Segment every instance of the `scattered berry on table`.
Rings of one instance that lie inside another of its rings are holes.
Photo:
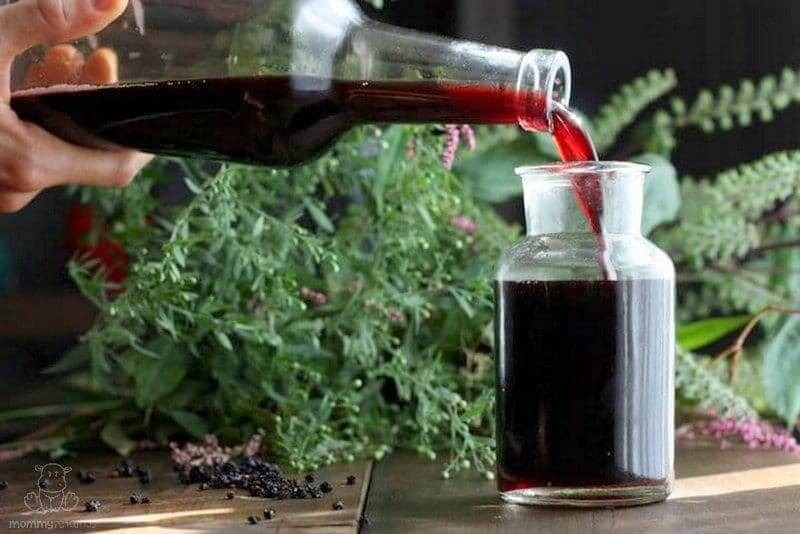
[[[0,491],[6,490],[8,487],[8,482],[4,480],[0,480]]]
[[[78,471],[78,479],[81,484],[93,484],[96,480],[95,473],[83,470]]]
[[[353,485],[355,484],[357,479],[355,475],[349,475],[347,478],[347,485]]]
[[[85,504],[85,512],[97,512],[101,510],[102,506],[102,502],[96,499],[89,500]]]
[[[276,515],[276,514],[275,510],[271,509],[265,509],[264,512],[264,518],[268,520],[272,520]]]
[[[307,476],[299,480],[286,477],[278,466],[257,457],[239,457],[228,461],[210,464],[176,463],[174,467],[181,482],[185,484],[199,484],[199,490],[214,489],[238,489],[247,491],[253,497],[283,500],[288,499],[312,499],[321,498],[323,494],[332,491],[332,486],[327,481],[320,484],[309,482]]]
[[[342,501],[336,501],[333,505],[333,509],[338,511],[344,509],[344,505]]]
[[[229,491],[226,496],[228,500],[230,500],[234,499],[235,495],[235,493],[231,491]]]

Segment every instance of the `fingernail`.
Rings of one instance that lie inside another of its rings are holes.
[[[116,0],[93,0],[93,4],[96,10],[104,11],[110,9],[116,2]]]

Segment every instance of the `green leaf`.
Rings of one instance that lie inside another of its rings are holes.
[[[185,176],[184,179],[185,183],[190,191],[191,192],[196,195],[202,194],[203,191],[201,186],[200,186],[195,182],[189,176]]]
[[[764,383],[768,399],[779,415],[784,418],[788,426],[792,427],[800,414],[800,317],[794,316],[787,319],[776,337],[769,343],[764,356]]]
[[[680,346],[686,350],[692,351],[708,345],[718,340],[728,334],[744,326],[752,317],[748,315],[738,315],[736,316],[707,319],[691,323],[680,327],[677,332],[677,339]]]
[[[373,194],[376,201],[377,210],[379,213],[383,211],[383,196],[384,192],[399,164],[405,156],[406,152],[406,140],[405,129],[401,126],[395,125],[385,129],[382,139],[386,144],[387,148],[380,153],[376,168],[376,179],[373,189]]]
[[[415,207],[426,225],[430,230],[435,230],[436,226],[432,218],[430,213],[424,205],[420,204]]]
[[[520,195],[522,191],[521,181],[515,172],[516,167],[545,163],[552,160],[549,156],[543,155],[539,147],[539,143],[534,135],[523,135],[509,143],[501,143],[484,150],[478,150],[457,160],[455,172],[464,178],[470,185],[472,193],[476,198],[488,202],[503,202]]]
[[[166,412],[173,420],[194,437],[202,440],[209,432],[207,424],[201,417],[193,413],[181,410],[172,410]]]
[[[449,291],[467,317],[472,318],[475,316],[475,311],[468,301],[464,296],[461,291],[455,288],[450,288]]]
[[[653,154],[645,154],[634,158],[634,161],[651,166],[652,170],[645,181],[645,194],[642,232],[648,236],[657,226],[676,220],[682,204],[681,190],[676,169],[669,160],[661,156]]]
[[[86,365],[90,361],[91,353],[87,345],[80,345],[66,353],[59,361],[43,370],[43,374],[60,374],[75,370]]]
[[[136,443],[129,438],[118,424],[114,422],[108,422],[103,428],[100,433],[100,436],[103,441],[121,455],[126,456],[135,449]]]
[[[132,365],[134,366],[135,392],[136,403],[141,408],[150,407],[158,400],[173,391],[182,381],[188,371],[190,356],[184,351],[176,349],[175,345],[169,338],[161,337],[147,345],[148,350],[159,356],[158,358],[150,358],[143,356],[136,357]]]
[[[253,230],[253,236],[257,238],[261,236],[264,230],[266,222],[266,219],[264,215],[260,215],[254,225]]]
[[[331,233],[335,233],[335,228],[332,222],[324,211],[317,206],[310,198],[304,198],[303,202],[307,210],[312,218],[319,227],[326,232]]]
[[[233,347],[232,343],[230,339],[226,333],[219,331],[215,332],[215,336],[220,344],[224,348],[228,351],[232,351]]]
[[[772,264],[771,268],[768,268],[771,273],[770,278],[770,285],[773,287],[782,287],[786,289],[788,295],[791,299],[796,301],[800,296],[800,276],[796,276],[800,269],[800,248],[792,247],[788,247],[773,251],[768,257],[768,261]],[[788,226],[783,232],[779,239],[788,241],[794,239],[796,230]]]
[[[99,401],[69,404],[64,404],[39,406],[20,408],[4,411],[0,411],[0,422],[57,416],[61,415],[88,414],[94,415],[100,412],[114,410],[122,406],[124,402],[120,400],[104,400]]]

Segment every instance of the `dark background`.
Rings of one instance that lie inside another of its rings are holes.
[[[673,67],[679,76],[681,94],[691,98],[698,89],[779,72],[785,66],[800,68],[800,4],[795,0],[688,0],[655,2],[636,0],[387,0],[383,11],[368,10],[374,17],[403,26],[520,49],[558,48],[567,52],[573,64],[573,105],[592,113],[617,86],[651,69]],[[71,290],[64,268],[66,261],[62,230],[65,205],[62,191],[52,191],[41,196],[35,203],[17,215],[0,215],[0,294],[60,293]],[[772,124],[714,136],[713,140],[691,133],[683,137],[676,162],[683,173],[702,174],[756,158],[768,152],[796,147],[800,107],[783,115]],[[64,350],[72,340],[11,339],[0,337],[0,382],[34,377],[36,368]],[[0,308],[0,321],[15,321],[14,311]],[[68,309],[48,311],[69,314]]]

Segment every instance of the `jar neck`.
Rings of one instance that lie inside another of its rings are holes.
[[[537,49],[525,52],[418,32],[377,22],[363,18],[353,30],[346,53],[352,61],[339,61],[336,78],[383,81],[433,82],[442,85],[489,88],[480,92],[466,91],[462,94],[445,92],[434,101],[425,101],[427,120],[437,122],[454,122],[496,124],[518,124],[527,130],[550,131],[550,115],[556,104],[568,106],[571,93],[571,70],[568,57],[562,51]],[[419,109],[420,101],[408,97],[408,105]],[[453,106],[459,109],[459,113],[453,113]],[[379,120],[383,117],[369,117]]]
[[[526,226],[528,236],[570,233],[591,233],[590,227],[577,199],[573,182],[583,181],[582,186],[599,186],[601,193],[602,202],[601,227],[605,234],[619,234],[640,237],[643,212],[644,188],[643,174],[598,175],[594,174],[552,177],[528,177],[523,179]],[[590,180],[594,180],[597,184],[586,184]]]

